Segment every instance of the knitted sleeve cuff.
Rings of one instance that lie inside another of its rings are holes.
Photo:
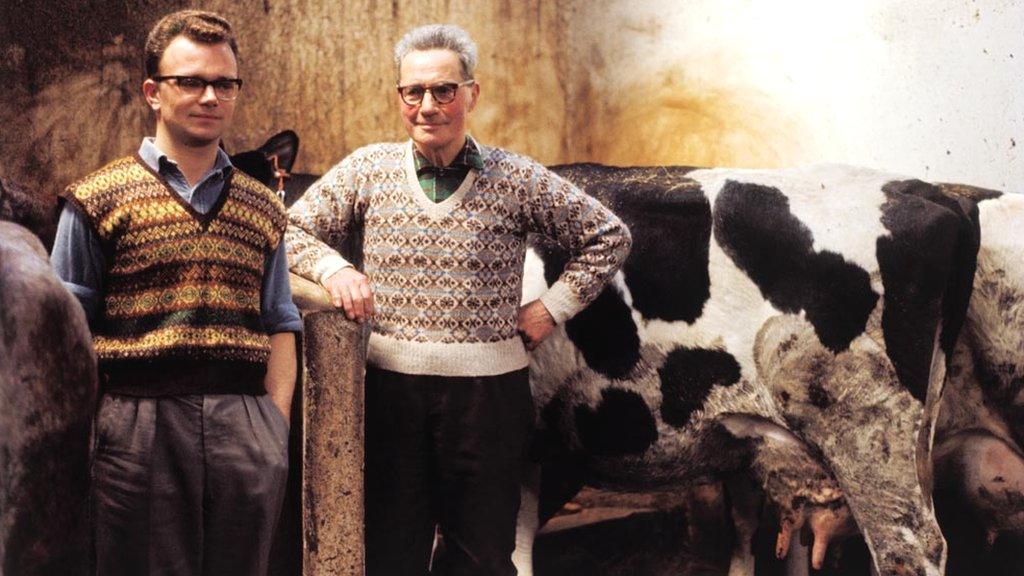
[[[539,298],[553,318],[557,324],[562,324],[584,308],[578,297],[567,284],[560,280],[555,283],[543,294]]]
[[[354,266],[338,254],[330,254],[323,257],[316,265],[314,273],[321,286],[327,278],[344,268]]]

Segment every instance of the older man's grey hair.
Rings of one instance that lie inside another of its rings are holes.
[[[432,24],[416,28],[406,33],[396,45],[394,51],[396,75],[400,75],[400,67],[403,58],[412,51],[421,51],[437,49],[447,49],[453,51],[458,56],[461,66],[462,80],[468,80],[473,79],[477,60],[477,48],[476,44],[465,30],[453,24]]]

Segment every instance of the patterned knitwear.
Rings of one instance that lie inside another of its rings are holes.
[[[624,260],[632,242],[627,227],[606,207],[531,159],[500,149],[477,145],[483,159],[482,171],[472,170],[453,195],[435,204],[422,191],[415,171],[412,142],[375,144],[357,150],[323,176],[290,211],[286,246],[292,271],[317,282],[349,264],[338,252],[352,234],[362,231],[364,264],[375,298],[375,313],[367,359],[372,366],[401,373],[449,376],[485,376],[501,374],[525,367],[529,362],[516,325],[520,304],[527,233],[543,234],[561,244],[572,255],[562,275],[540,298],[556,322],[562,323],[595,299]]]
[[[287,221],[283,205],[269,189],[239,171],[233,172],[218,201],[206,215],[197,212],[137,156],[118,159],[68,187],[64,197],[78,205],[93,227],[104,250],[107,268],[103,310],[95,328],[94,342],[106,391],[141,396],[204,393],[264,394],[263,379],[271,345],[260,321],[260,302],[264,261],[281,241]]]

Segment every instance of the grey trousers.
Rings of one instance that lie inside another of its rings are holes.
[[[97,574],[104,576],[183,575],[259,576],[266,573],[269,553],[283,498],[287,474],[288,423],[268,396],[230,395],[200,395],[151,398],[104,395],[96,419],[96,446],[93,463],[93,492]]]

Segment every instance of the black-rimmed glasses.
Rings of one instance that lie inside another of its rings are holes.
[[[451,82],[441,83],[430,86],[418,84],[396,87],[401,98],[407,105],[414,106],[421,104],[426,93],[429,92],[437,104],[447,104],[453,101],[459,87],[473,84],[475,80],[471,79],[459,83]]]
[[[236,100],[243,82],[238,78],[220,78],[210,81],[200,77],[192,76],[170,75],[168,76],[154,76],[150,78],[156,82],[165,81],[172,81],[183,94],[192,97],[201,96],[205,91],[207,86],[212,86],[215,94],[219,100],[227,101]]]

